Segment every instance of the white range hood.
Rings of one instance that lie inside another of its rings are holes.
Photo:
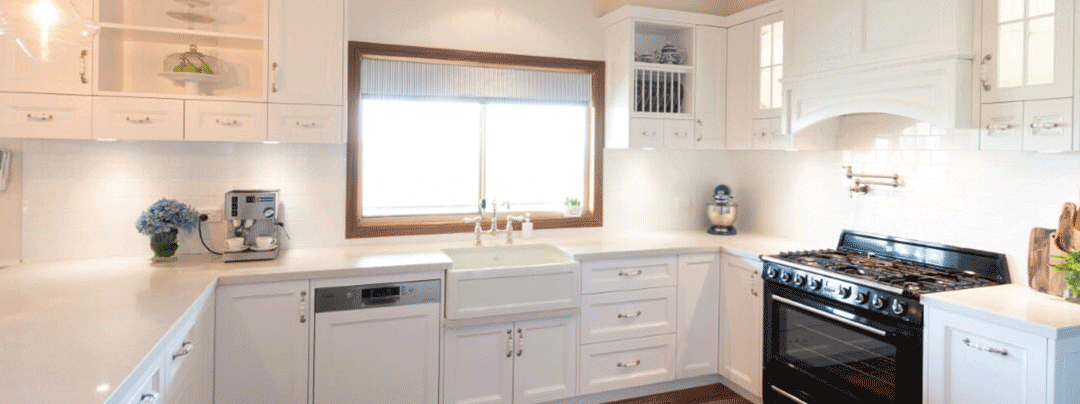
[[[795,133],[817,122],[852,114],[879,113],[903,116],[946,129],[971,128],[973,123],[972,61],[973,57],[972,20],[974,6],[971,0],[784,0],[785,38],[785,77],[783,82],[785,98],[783,130],[787,133]]]

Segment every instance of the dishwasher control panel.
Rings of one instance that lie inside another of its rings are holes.
[[[441,296],[441,280],[429,280],[388,284],[359,285],[321,288],[315,289],[315,313],[350,310],[429,303],[439,303]]]

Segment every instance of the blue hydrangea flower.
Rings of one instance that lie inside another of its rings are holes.
[[[140,216],[136,222],[136,227],[139,232],[146,235],[151,235],[161,233],[165,233],[181,229],[187,231],[194,229],[198,222],[198,215],[196,211],[189,206],[176,200],[162,199],[151,205],[146,211],[144,211]]]

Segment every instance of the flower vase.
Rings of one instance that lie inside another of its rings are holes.
[[[1066,287],[1065,292],[1064,290],[1063,296],[1065,300],[1073,303],[1080,303],[1080,296],[1074,295],[1069,287]]]
[[[154,253],[152,260],[155,262],[176,261],[175,253],[178,248],[177,239],[178,231],[174,230],[169,232],[156,233],[151,236],[150,246]]]

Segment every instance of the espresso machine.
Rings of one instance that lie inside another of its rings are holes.
[[[736,219],[737,207],[729,187],[725,185],[719,185],[714,189],[713,200],[706,204],[707,215],[711,225],[707,231],[709,234],[718,235],[735,235],[736,231],[733,225]]]
[[[280,224],[278,220],[278,190],[233,190],[225,194],[225,220],[227,224],[226,238],[243,238],[242,246],[234,249],[228,249],[222,253],[225,262],[264,260],[271,260],[277,258],[279,251]]]

